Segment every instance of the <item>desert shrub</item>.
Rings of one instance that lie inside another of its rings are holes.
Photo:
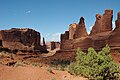
[[[15,54],[19,51],[16,49],[15,49],[11,51],[13,52],[11,53]]]
[[[22,67],[26,65],[22,62],[16,62],[14,66],[15,67],[22,66]]]
[[[83,52],[81,49],[77,49],[76,55],[77,55],[75,59],[77,60],[75,62],[70,64],[69,68],[69,72],[72,74],[77,75],[81,75],[85,77],[88,77],[90,79],[97,80],[95,79],[100,80],[116,80],[118,78],[120,73],[120,69],[118,65],[116,64],[115,63],[111,57],[109,53],[110,53],[110,49],[108,45],[106,45],[101,51],[97,52],[92,48],[90,48],[88,49],[88,53]]]
[[[0,52],[4,51],[5,52],[11,52],[11,50],[7,48],[3,47],[0,47]]]
[[[66,60],[54,59],[51,63],[52,65],[55,69],[64,71],[67,67],[69,64],[70,66],[70,60]]]
[[[53,76],[51,79],[52,80],[56,80]]]
[[[66,65],[61,65],[61,66],[60,70],[63,71],[65,70]]]
[[[53,65],[58,66],[59,65],[67,67],[65,66],[70,65],[70,61],[69,60],[65,60],[55,59],[50,63]]]
[[[51,68],[47,68],[47,71],[51,73],[53,73]]]
[[[37,67],[39,64],[35,62],[32,62],[32,66],[33,66]]]

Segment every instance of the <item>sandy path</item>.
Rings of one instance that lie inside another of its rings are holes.
[[[53,70],[53,73],[48,72],[47,69],[43,68],[28,66],[29,67],[24,67],[18,66],[20,67],[14,67],[0,66],[0,80],[52,80],[52,78],[55,78],[55,80],[87,80],[84,78],[80,77],[76,77],[72,76],[66,71],[61,71]]]

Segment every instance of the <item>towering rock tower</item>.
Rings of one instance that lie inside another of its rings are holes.
[[[84,21],[84,19],[85,18],[81,17],[79,22],[77,26],[76,25],[76,30],[74,35],[74,39],[82,37],[84,37],[88,36],[88,33],[87,33]]]
[[[120,28],[120,12],[118,12],[117,20],[115,22],[116,28],[114,29],[119,28]]]
[[[0,46],[2,46],[2,40],[0,40]]]
[[[96,14],[96,21],[90,33],[90,35],[94,35],[98,33],[109,31],[112,31],[112,22],[113,14],[113,10],[105,10],[105,14],[104,12],[103,16],[99,14]]]
[[[74,35],[76,30],[77,24],[75,23],[71,24],[69,26],[69,39],[74,39]]]
[[[112,32],[109,38],[108,37],[108,42],[109,46],[115,48],[119,48],[120,50],[120,12],[118,12],[117,19],[115,22],[116,23],[116,27],[115,28]]]

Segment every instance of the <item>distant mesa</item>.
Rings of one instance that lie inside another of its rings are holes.
[[[46,47],[42,47],[45,45],[42,46],[40,42],[41,39],[40,34],[40,33],[32,29],[26,28],[13,28],[9,30],[0,30],[0,41],[1,39],[0,44],[2,40],[2,46],[8,48],[12,50],[16,49],[21,50],[28,50],[29,51],[30,50],[39,51],[43,52],[41,51],[47,51]]]

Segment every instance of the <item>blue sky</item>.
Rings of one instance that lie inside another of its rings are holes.
[[[64,33],[64,31],[68,30],[69,24],[74,23],[78,23],[80,17],[82,16],[85,18],[85,22],[88,33],[89,32],[91,27],[95,22],[95,14],[99,13],[102,14],[103,14],[105,9],[110,9],[114,10],[113,23],[117,18],[117,14],[120,10],[120,1],[118,0],[0,0],[0,30],[4,29],[17,28],[31,28],[36,30],[40,32],[42,37],[44,36],[47,41],[58,41],[60,33]]]

